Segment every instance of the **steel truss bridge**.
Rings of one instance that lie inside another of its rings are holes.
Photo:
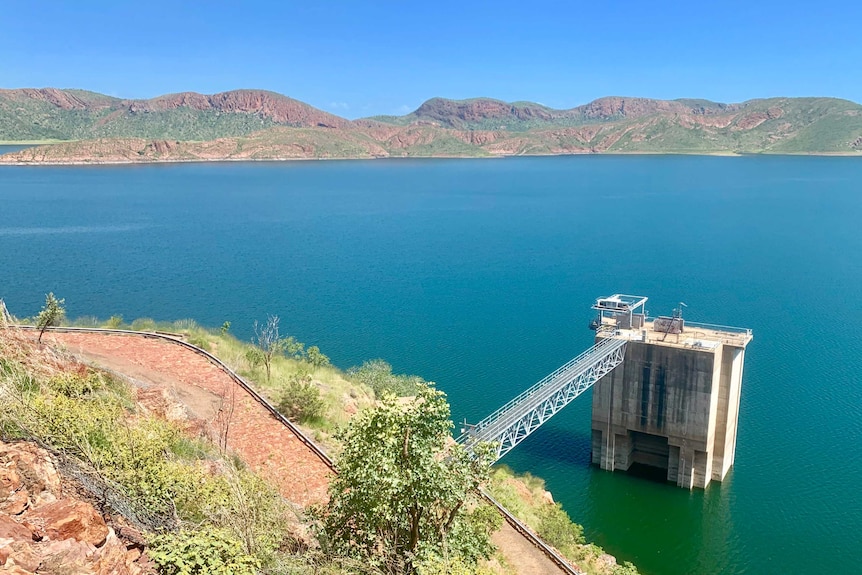
[[[610,337],[604,337],[592,347],[553,372],[474,426],[469,424],[457,441],[470,452],[480,443],[491,443],[495,449],[495,461],[499,460],[545,422],[607,374],[623,362],[627,340]]]

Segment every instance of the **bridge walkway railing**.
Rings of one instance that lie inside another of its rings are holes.
[[[496,450],[496,460],[501,458],[542,424],[622,362],[625,352],[626,340],[605,336],[593,346],[544,378],[474,426],[470,427],[456,440],[470,450],[481,442],[494,443]]]

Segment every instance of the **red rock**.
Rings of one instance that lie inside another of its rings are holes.
[[[28,507],[29,501],[29,494],[28,490],[22,488],[10,495],[4,502],[0,502],[0,512],[4,512],[10,515],[19,515]]]
[[[10,461],[6,463],[6,465],[0,468],[0,500],[4,499],[8,497],[21,487],[21,479],[16,470],[17,466],[14,461]]]
[[[4,514],[0,514],[0,539],[25,540],[32,540],[32,531],[24,525],[15,521],[9,516]]]
[[[52,502],[56,500],[55,494],[60,494],[61,482],[52,457],[47,451],[30,443],[0,444],[0,466],[0,475],[5,471],[6,489],[17,489],[21,486],[26,487],[34,505],[46,502]],[[3,489],[0,485],[0,502],[4,499]],[[0,484],[5,480],[0,477]],[[16,474],[20,479],[14,480]],[[7,496],[12,492],[6,492]]]
[[[53,540],[73,539],[86,542],[98,546],[104,543],[109,531],[102,517],[89,503],[68,499],[65,499],[43,506],[32,511],[27,515],[27,523],[43,530],[45,536]]]
[[[5,570],[10,568],[16,566],[24,570],[23,572],[35,572],[40,567],[42,560],[39,554],[34,550],[32,542],[24,541],[16,541],[5,547],[7,556],[5,563]]]
[[[40,573],[62,575],[73,573],[82,575],[96,573],[91,567],[92,561],[91,556],[96,549],[88,543],[71,539],[45,542],[34,546],[42,558],[42,563],[39,568]]]
[[[104,545],[91,556],[93,571],[99,575],[135,575],[140,572],[139,567],[133,564],[140,556],[140,550],[134,550],[138,553],[130,555],[122,541],[117,538],[115,534],[111,531],[108,536]]]

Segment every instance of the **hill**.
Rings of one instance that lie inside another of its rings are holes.
[[[663,100],[609,96],[571,109],[560,110],[530,102],[507,102],[486,98],[459,100],[433,98],[405,116],[380,116],[350,121],[279,94],[257,90],[240,90],[211,95],[180,93],[144,100],[122,100],[88,91],[47,89],[0,90],[0,141],[61,140],[57,143],[0,156],[1,163],[83,163],[328,158],[417,157],[463,157],[600,153],[670,153],[725,154],[778,153],[862,155],[862,105],[836,98],[769,98],[729,104],[694,99]]]
[[[123,100],[91,92],[48,88],[36,89],[0,90],[0,141],[75,140],[99,138],[140,138],[197,141],[240,135],[279,125],[298,127],[322,126],[336,128],[346,127],[348,121],[282,95],[260,90],[239,90],[210,95],[204,95],[190,92],[166,95],[146,100]]]

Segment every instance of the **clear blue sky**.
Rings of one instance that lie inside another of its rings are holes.
[[[730,0],[719,2],[558,2],[386,1],[340,2],[155,0],[138,2],[0,0],[0,87],[77,87],[129,98],[183,91],[210,93],[238,88],[262,88],[276,91],[350,118],[383,113],[405,113],[434,95],[455,98],[486,96],[507,100],[531,100],[565,109],[608,94],[662,98],[699,97],[720,101],[740,101],[754,97],[824,95],[862,101],[862,1]]]

